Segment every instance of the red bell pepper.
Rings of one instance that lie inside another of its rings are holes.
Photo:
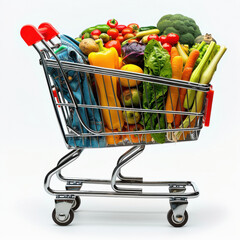
[[[107,25],[111,28],[116,28],[117,24],[118,26],[118,21],[114,19],[111,19],[107,21]]]
[[[121,45],[120,41],[116,40],[112,40],[108,41],[105,45],[106,48],[109,48],[114,47],[117,51],[119,56],[121,56]]]

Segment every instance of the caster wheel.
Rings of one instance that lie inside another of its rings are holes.
[[[56,217],[56,209],[54,209],[52,213],[52,218],[54,222],[58,225],[62,226],[66,226],[70,224],[73,221],[74,217],[74,213],[72,209],[71,209],[67,218],[63,220],[60,219]]]
[[[81,200],[79,196],[76,196],[74,202],[72,206],[72,210],[74,211],[78,209],[81,204]]]
[[[175,220],[172,209],[170,209],[167,215],[168,222],[174,227],[181,227],[185,225],[187,223],[188,219],[188,215],[187,211],[184,212],[184,216],[182,217],[180,218],[182,218],[180,222]]]

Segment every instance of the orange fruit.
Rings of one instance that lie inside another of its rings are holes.
[[[127,64],[122,67],[121,68],[120,70],[126,71],[139,73],[143,73],[143,71],[139,66],[132,64]],[[132,87],[137,85],[141,83],[141,81],[133,80],[125,78],[120,78],[121,85],[125,87],[130,87],[128,86]]]

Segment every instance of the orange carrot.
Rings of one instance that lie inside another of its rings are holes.
[[[189,68],[187,67],[192,68],[194,68],[194,66],[196,62],[197,58],[198,60],[199,54],[200,52],[196,49],[194,49],[190,54],[184,68]]]
[[[180,90],[176,87],[174,87],[170,86],[168,89],[168,93],[166,103],[166,111],[175,111],[176,109],[179,95],[178,91]],[[172,78],[175,79],[181,79],[182,75],[183,64],[183,60],[181,56],[177,56],[173,58],[172,63]],[[171,124],[173,123],[174,118],[173,114],[166,114],[167,124],[168,122],[168,127],[171,128]]]
[[[190,54],[184,68],[182,76],[182,80],[189,81],[190,78],[195,64],[197,59],[198,59],[199,55],[199,51],[195,49]],[[177,111],[185,111],[184,105],[184,101],[187,90],[188,89],[182,88],[181,87],[179,95],[180,101],[180,103],[178,100]],[[183,117],[179,114],[176,114],[175,117],[175,126],[178,127],[179,127],[180,124]]]
[[[173,59],[173,58],[177,56],[179,56],[179,55],[178,51],[176,47],[172,47],[171,50],[171,64]]]
[[[181,88],[179,93],[179,97],[176,111],[185,111],[184,105],[184,101],[187,90],[186,88]],[[189,81],[190,78],[192,73],[193,68],[188,67],[184,67],[184,69],[182,75],[182,80]],[[176,114],[175,117],[175,124],[176,128],[179,127],[180,124],[182,119],[183,119],[183,116],[179,115],[181,114]]]

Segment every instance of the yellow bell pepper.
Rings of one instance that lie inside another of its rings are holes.
[[[112,77],[104,75],[95,74],[95,77],[98,89],[100,101],[101,105],[104,106],[121,107],[120,101],[117,96],[117,81],[118,81],[117,77]],[[95,66],[114,69],[119,69],[119,60],[117,50],[114,48],[103,48],[103,44],[101,39],[95,41],[99,46],[99,52],[93,52],[88,55],[88,59],[90,64]],[[105,125],[111,130],[117,129],[117,130],[121,131],[124,123],[122,111],[103,109],[102,111]],[[111,82],[112,79],[112,84]],[[104,85],[105,82],[105,87]]]

